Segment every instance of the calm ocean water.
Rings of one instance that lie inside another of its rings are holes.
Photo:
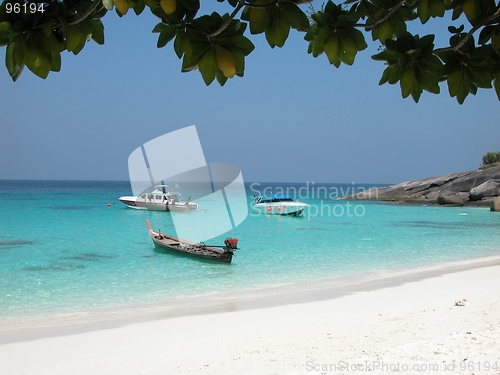
[[[72,313],[104,308],[109,309],[171,300],[182,301],[179,297],[222,293],[229,290],[234,293],[283,284],[338,278],[375,272],[387,274],[487,257],[500,257],[500,215],[485,208],[453,208],[393,205],[370,202],[346,202],[330,199],[346,193],[358,192],[369,186],[329,184],[247,184],[248,199],[266,187],[272,187],[275,193],[285,188],[299,200],[309,203],[312,207],[301,217],[258,216],[249,215],[242,225],[206,243],[219,245],[226,236],[238,237],[240,248],[230,265],[203,262],[189,258],[156,252],[147,234],[145,220],[149,218],[154,228],[169,233],[173,228],[169,213],[132,210],[117,201],[118,196],[130,195],[129,182],[55,181],[0,181],[0,321],[40,314]],[[204,215],[201,209],[185,215]]]

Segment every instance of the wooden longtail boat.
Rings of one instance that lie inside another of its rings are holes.
[[[162,249],[169,252],[190,256],[202,259],[225,263],[231,263],[234,252],[237,248],[238,239],[234,238],[228,238],[224,241],[224,245],[219,248],[189,241],[165,234],[158,231],[154,231],[151,226],[149,220],[145,220],[148,228],[149,235],[153,241],[155,247]]]

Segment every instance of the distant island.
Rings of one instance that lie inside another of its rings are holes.
[[[345,197],[342,199],[351,200],[373,200],[398,203],[415,204],[429,204],[463,206],[491,206],[492,210],[497,203],[500,204],[500,198],[494,199],[500,196],[500,164],[485,166],[478,170],[450,174],[445,176],[428,178],[424,179],[405,182],[387,187],[375,188]]]

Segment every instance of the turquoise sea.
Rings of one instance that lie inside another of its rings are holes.
[[[218,301],[227,297],[250,296],[285,287],[289,290],[316,282],[338,283],[358,280],[470,262],[480,259],[500,259],[500,214],[491,212],[486,208],[411,206],[365,202],[349,202],[332,199],[347,193],[358,192],[373,185],[333,184],[246,184],[249,204],[256,192],[284,192],[312,205],[301,217],[258,216],[250,214],[240,226],[206,243],[220,245],[226,236],[239,238],[239,248],[231,265],[206,262],[155,251],[146,229],[145,219],[149,219],[154,227],[170,234],[173,230],[170,213],[133,210],[120,203],[117,197],[131,194],[129,182],[69,181],[4,181],[0,182],[0,325],[19,326],[36,318],[51,317],[91,316],[120,311],[137,311],[137,307],[154,306],[158,312],[181,306],[188,301]],[[203,215],[202,207],[185,215]]]

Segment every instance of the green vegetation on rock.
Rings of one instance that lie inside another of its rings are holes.
[[[484,166],[493,164],[498,163],[500,162],[500,152],[489,152],[485,155],[484,155],[482,159],[483,163]]]

